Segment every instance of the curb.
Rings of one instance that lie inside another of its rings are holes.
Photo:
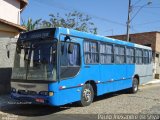
[[[149,81],[148,83],[142,84],[143,85],[156,84],[160,83],[160,79],[156,79],[156,80]]]

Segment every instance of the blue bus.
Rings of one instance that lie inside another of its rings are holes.
[[[86,106],[90,105],[95,97],[100,95],[125,89],[129,90],[132,93],[136,93],[138,90],[138,86],[151,80],[152,80],[152,49],[149,47],[132,43],[96,35],[88,33],[65,28],[58,27],[60,28],[50,28],[35,30],[28,32],[21,33],[17,42],[15,54],[14,64],[12,72],[11,81],[11,97],[23,101],[29,101],[35,104],[44,104],[54,106],[58,106],[74,102],[79,102],[82,106]]]

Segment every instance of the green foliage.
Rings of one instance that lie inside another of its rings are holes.
[[[49,20],[45,20],[41,21],[41,19],[39,19],[33,22],[32,19],[28,19],[27,24],[25,24],[23,25],[27,27],[27,31],[33,30],[37,28],[38,25],[40,29],[41,28],[56,27],[62,27],[69,28],[81,31],[88,32],[95,34],[97,34],[97,29],[94,24],[95,23],[91,22],[91,17],[87,16],[89,15],[83,15],[85,14],[75,11],[71,12],[70,12],[66,14],[62,17],[59,13],[55,14],[51,14],[49,15],[50,19]]]
[[[26,22],[22,20],[22,26],[25,26],[28,32],[29,31],[37,29],[36,28],[36,26],[37,28],[40,23],[41,19],[40,19],[33,21],[30,17],[27,22],[26,24]]]

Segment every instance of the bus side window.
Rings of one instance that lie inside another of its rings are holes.
[[[126,50],[126,63],[129,64],[134,64],[134,49],[129,47],[127,47]]]
[[[98,42],[92,41],[85,41],[84,43],[84,47],[85,61],[86,64],[95,64],[99,63],[99,53],[98,46]]]
[[[115,63],[118,64],[124,64],[125,62],[125,48],[122,46],[117,45],[114,47],[115,59]]]
[[[61,66],[80,66],[80,48],[78,44],[73,44],[72,42],[72,48],[73,46],[72,50],[73,48],[72,52],[68,52],[69,50],[69,45],[71,44],[67,43],[62,43],[61,46],[62,50],[61,48]]]
[[[66,78],[75,76],[78,72],[80,68],[80,48],[79,44],[75,43],[71,43],[73,48],[72,47],[72,51],[69,51],[69,47],[70,43],[64,42],[62,42],[61,44],[61,48],[60,63],[61,68],[60,73],[60,78]]]
[[[147,50],[143,50],[143,63],[145,64],[149,64],[149,52]]]
[[[109,64],[113,63],[113,45],[105,43],[101,43],[100,46],[100,63],[103,64]]]
[[[143,62],[143,56],[142,49],[136,49],[135,52],[135,63],[138,64],[142,64]]]
[[[68,52],[68,58],[69,66],[80,66],[80,51],[78,50],[80,50],[78,45],[76,44],[72,44],[72,48],[73,46],[72,51],[73,52],[69,51],[71,52]],[[69,49],[69,46],[68,47]]]
[[[149,65],[152,61],[152,53],[153,52],[149,51]]]

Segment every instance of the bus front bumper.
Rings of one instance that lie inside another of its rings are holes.
[[[12,98],[16,100],[20,101],[19,104],[38,104],[51,105],[50,101],[50,97],[48,96],[34,95],[35,96],[31,95],[21,95],[17,93],[11,93],[11,98]]]

